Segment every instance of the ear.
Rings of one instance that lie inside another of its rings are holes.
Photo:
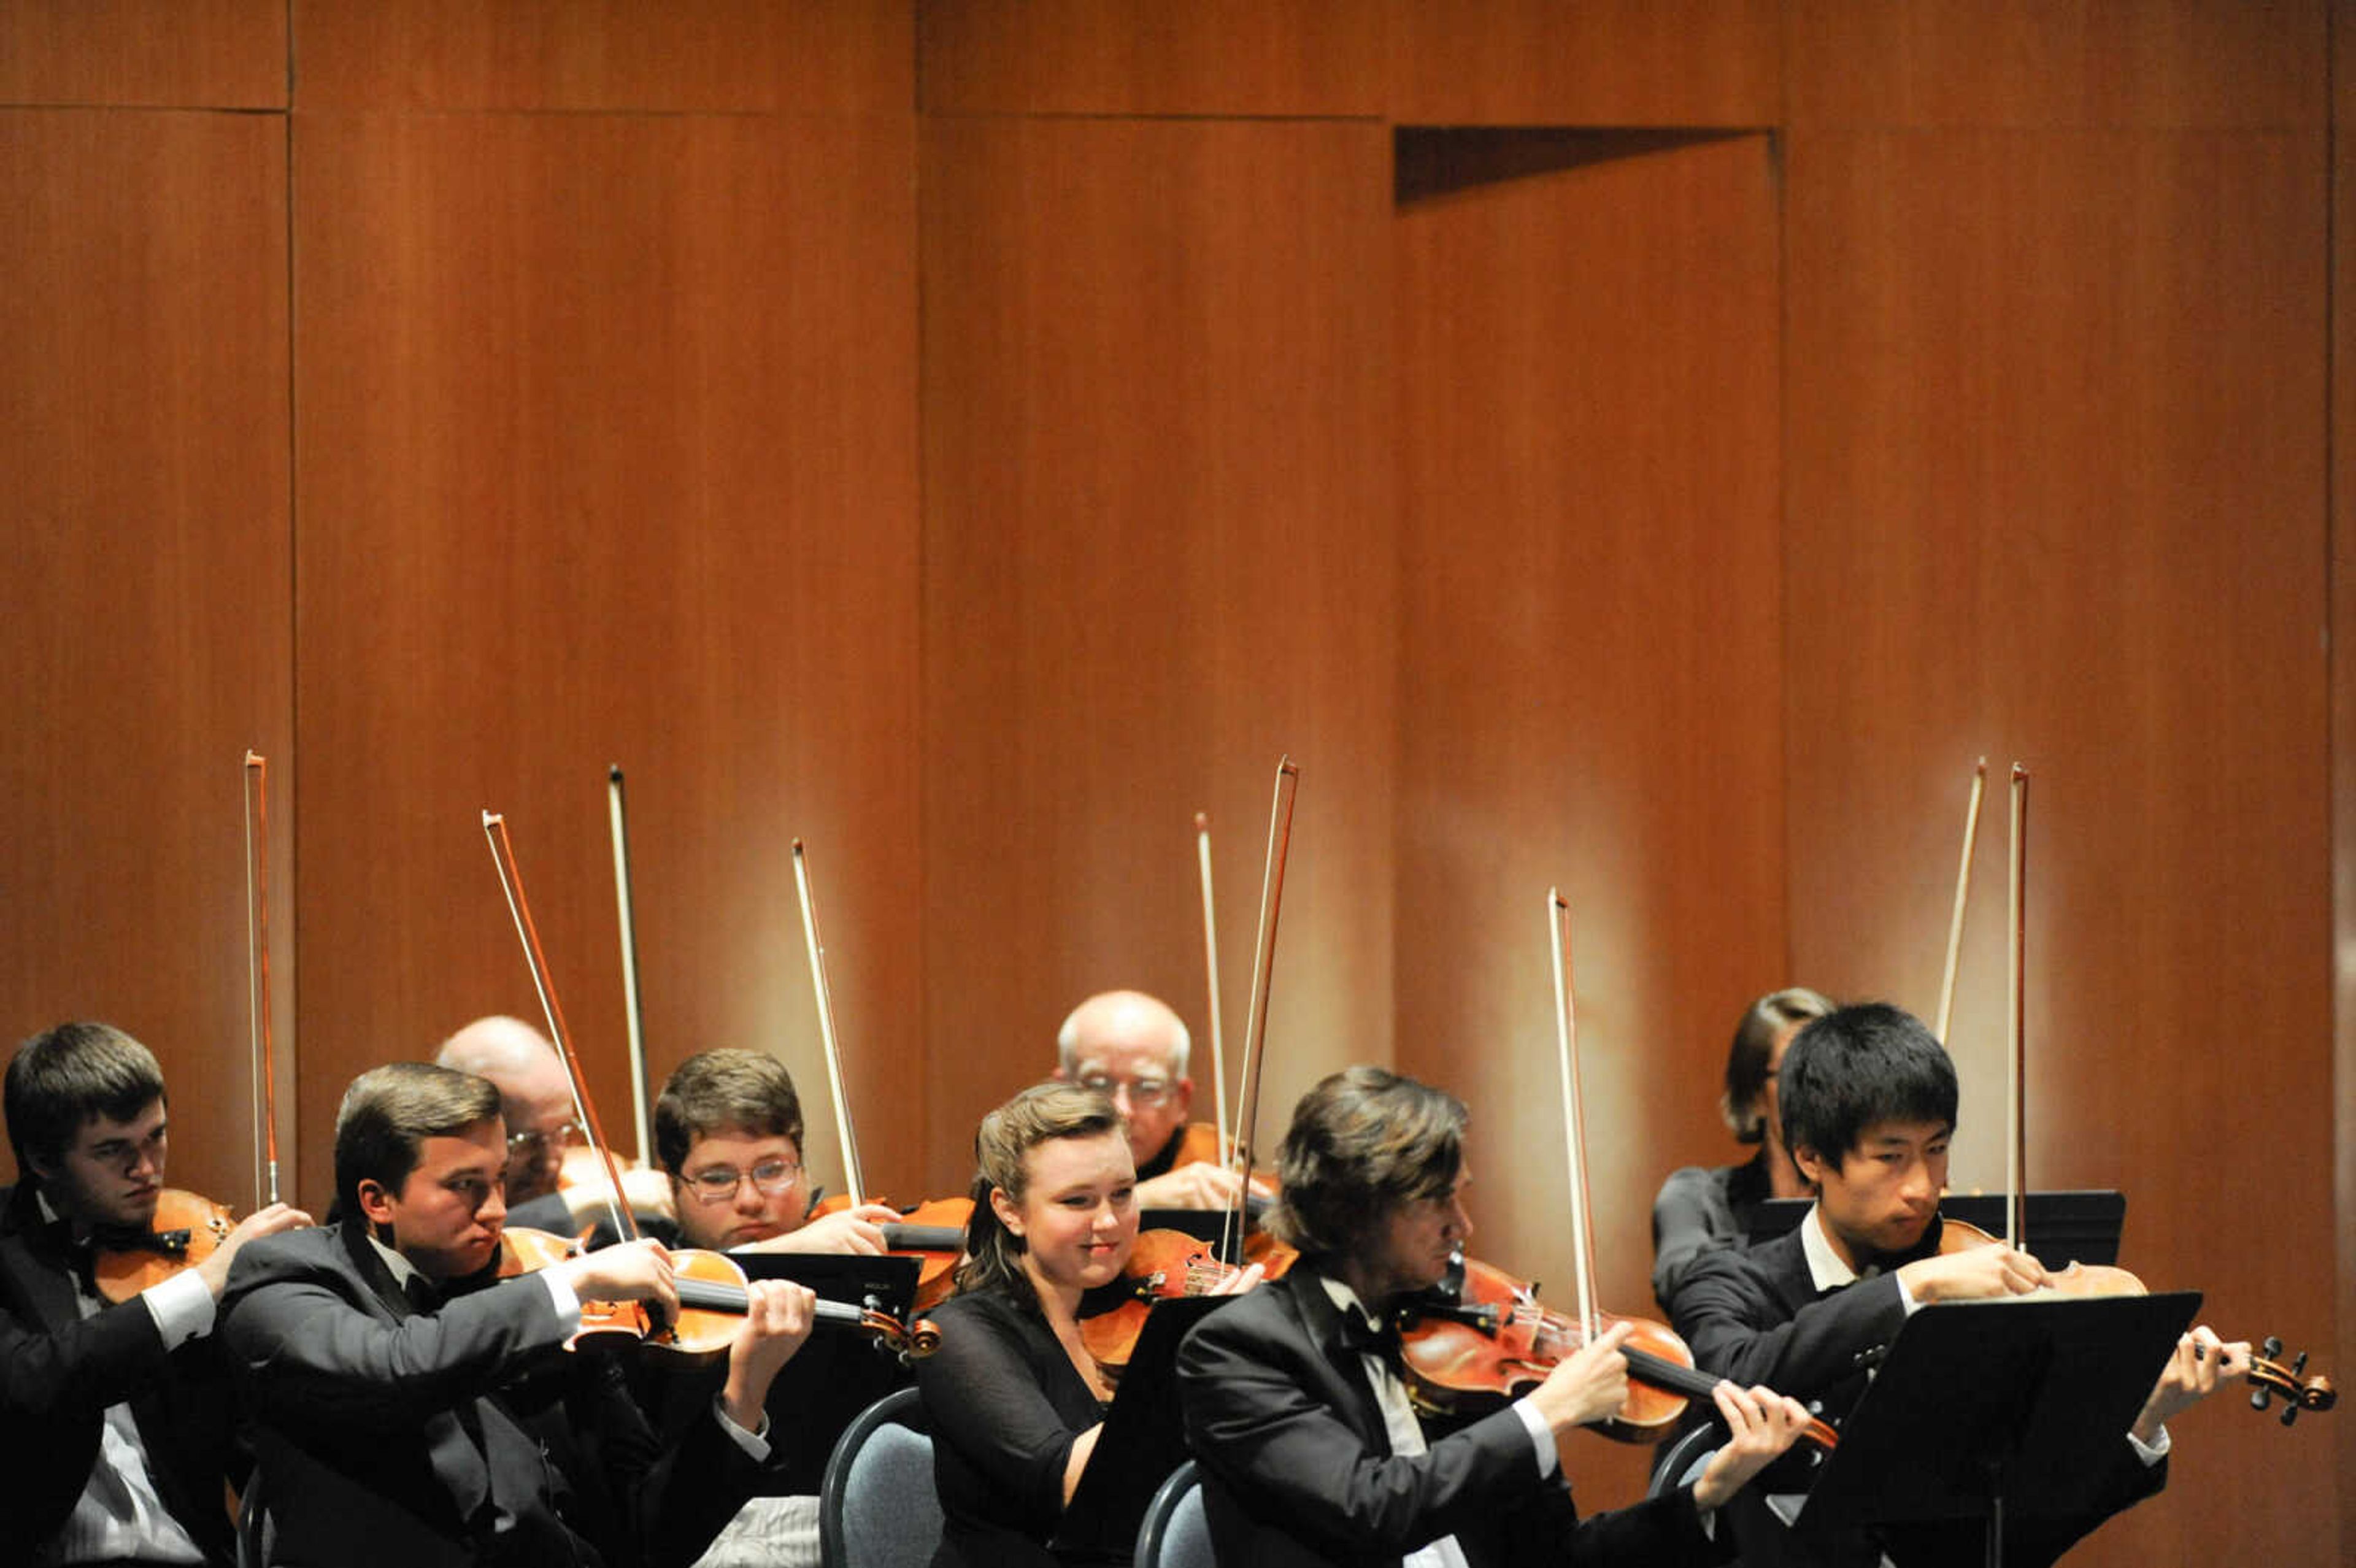
[[[31,1150],[27,1150],[24,1157],[26,1163],[36,1177],[45,1182],[55,1182],[59,1169],[59,1164]]]
[[[1002,1189],[993,1186],[988,1198],[992,1211],[1001,1226],[1012,1235],[1020,1240],[1023,1235],[1019,1207]]]
[[[383,1184],[374,1179],[364,1179],[357,1185],[356,1193],[360,1212],[372,1225],[389,1225],[392,1221],[395,1204],[394,1197]]]
[[[1173,1103],[1177,1112],[1177,1119],[1183,1124],[1191,1111],[1191,1102],[1194,1085],[1191,1077],[1180,1076],[1173,1081]]]
[[[1821,1189],[1827,1168],[1836,1175],[1838,1171],[1837,1163],[1826,1161],[1815,1148],[1804,1146],[1790,1151],[1792,1160],[1802,1175],[1810,1184]]]

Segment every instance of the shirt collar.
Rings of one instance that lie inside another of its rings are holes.
[[[1377,1327],[1375,1316],[1349,1285],[1331,1275],[1321,1275],[1316,1277],[1318,1285],[1338,1311],[1355,1317],[1371,1328]]]
[[[392,1274],[395,1283],[405,1294],[410,1279],[418,1275],[416,1265],[398,1251],[382,1243],[372,1233],[364,1238]]]
[[[1813,1204],[1800,1224],[1802,1246],[1815,1288],[1820,1293],[1848,1285],[1860,1276],[1839,1255],[1824,1232],[1820,1204]]]

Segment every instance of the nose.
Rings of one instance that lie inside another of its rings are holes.
[[[740,1213],[750,1214],[756,1213],[763,1208],[765,1197],[749,1171],[741,1175],[733,1195],[734,1206]]]
[[[1915,1160],[1908,1166],[1901,1188],[1901,1196],[1911,1206],[1921,1207],[1936,1200],[1939,1189],[1927,1161]]]
[[[507,1212],[503,1183],[496,1182],[488,1189],[483,1203],[477,1212],[476,1219],[481,1223],[489,1224],[503,1221]]]

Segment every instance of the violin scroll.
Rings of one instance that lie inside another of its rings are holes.
[[[2279,1337],[2268,1336],[2261,1344],[2261,1355],[2252,1359],[2246,1378],[2252,1386],[2251,1405],[2254,1410],[2266,1411],[2276,1395],[2284,1401],[2280,1419],[2285,1427],[2292,1426],[2302,1410],[2327,1412],[2336,1404],[2336,1391],[2329,1376],[2319,1374],[2301,1381],[2309,1354],[2302,1349],[2286,1367],[2280,1360],[2285,1346]]]

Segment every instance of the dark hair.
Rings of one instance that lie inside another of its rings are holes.
[[[99,1115],[127,1123],[166,1093],[160,1066],[148,1049],[124,1031],[102,1022],[68,1020],[21,1042],[7,1066],[3,1092],[8,1133],[19,1168],[31,1175],[34,1158],[51,1166],[62,1158],[87,1122]]]
[[[487,1079],[429,1063],[402,1061],[384,1065],[362,1073],[348,1086],[337,1111],[335,1137],[336,1189],[342,1214],[348,1220],[360,1218],[359,1186],[370,1179],[397,1193],[417,1165],[423,1141],[430,1136],[455,1136],[502,1115],[499,1090]]]
[[[669,1175],[679,1178],[693,1145],[701,1138],[731,1129],[759,1136],[785,1136],[799,1153],[805,1127],[797,1089],[786,1066],[762,1051],[725,1048],[704,1051],[685,1060],[673,1071],[659,1094],[654,1110],[656,1157]]]
[[[1720,1103],[1722,1115],[1740,1144],[1762,1142],[1765,1132],[1762,1102],[1774,1039],[1784,1028],[1826,1016],[1836,1010],[1836,1004],[1824,995],[1805,987],[1789,987],[1757,997],[1747,1008],[1734,1033],[1725,1069],[1725,1085]]]
[[[1778,1081],[1784,1144],[1791,1150],[1810,1149],[1837,1167],[1843,1163],[1869,1125],[1888,1121],[1954,1125],[1958,1104],[1957,1078],[1948,1055],[1922,1021],[1890,1004],[1871,1003],[1842,1008],[1804,1026],[1787,1051]]]
[[[1454,1188],[1461,1169],[1467,1107],[1453,1095],[1375,1066],[1358,1065],[1330,1075],[1312,1087],[1298,1103],[1277,1157],[1280,1192],[1266,1221],[1275,1235],[1307,1253],[1349,1252],[1367,1241],[1404,1201],[1444,1196]]]
[[[1051,1140],[1121,1134],[1125,1123],[1111,1099],[1103,1093],[1065,1082],[1046,1082],[1027,1088],[984,1117],[975,1135],[976,1174],[971,1187],[972,1209],[966,1241],[968,1258],[957,1272],[958,1291],[994,1290],[1008,1295],[1025,1309],[1037,1310],[1036,1293],[1021,1264],[1025,1240],[1008,1232],[990,1201],[994,1188],[1019,1204],[1026,1192],[1029,1173],[1024,1160],[1031,1150]]]

